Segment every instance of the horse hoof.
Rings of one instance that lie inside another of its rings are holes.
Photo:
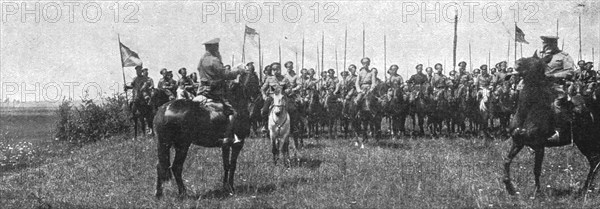
[[[157,191],[155,192],[155,196],[158,200],[159,199],[163,197],[163,192],[161,191]]]

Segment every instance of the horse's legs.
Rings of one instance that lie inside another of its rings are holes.
[[[134,115],[132,118],[132,119],[134,122],[134,139],[137,139],[138,127],[138,120],[137,116]]]
[[[160,140],[157,144],[157,151],[158,156],[157,169],[157,176],[155,196],[158,198],[162,197],[163,193],[163,190],[162,183],[171,179],[172,175],[171,171],[169,170],[170,164],[170,149],[171,145],[166,143],[161,143]]]
[[[233,189],[228,183],[229,178],[230,174],[231,162],[230,158],[231,150],[231,145],[226,143],[224,143],[221,148],[222,152],[222,160],[224,172],[223,179],[222,181],[224,190],[228,192],[232,191]]]
[[[275,134],[271,134],[271,138],[272,150],[274,164],[276,165],[278,160],[278,156],[280,151],[278,147],[279,147],[277,138],[276,138]]]
[[[228,182],[230,190],[231,188],[230,192],[233,193],[234,191],[234,176],[237,165],[237,160],[240,153],[244,145],[244,142],[239,142],[241,143],[235,143],[232,145],[232,149],[231,154],[229,165],[229,177]]]
[[[190,144],[177,144],[176,143],[175,148],[176,153],[173,162],[171,170],[172,170],[174,177],[178,187],[179,193],[179,195],[183,197],[186,193],[186,190],[183,181],[182,176],[183,166],[185,159],[186,159],[188,150],[189,150]]]
[[[504,179],[503,181],[507,190],[507,192],[511,195],[515,195],[516,193],[515,188],[513,184],[510,175],[510,166],[512,162],[512,161],[516,156],[522,149],[525,146],[521,144],[518,144],[513,141],[506,160],[504,164]]]
[[[542,165],[544,157],[545,152],[545,148],[544,147],[534,148],[535,154],[535,158],[534,169],[533,174],[534,172],[535,184],[535,194],[538,194],[540,191],[541,193],[540,177],[542,169]]]

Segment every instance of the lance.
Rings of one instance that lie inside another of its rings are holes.
[[[365,28],[364,23],[363,21],[363,27],[362,34],[363,38],[362,41],[362,56],[364,59],[365,55]]]
[[[304,49],[305,45],[305,40],[304,35],[303,33],[302,46],[302,56],[301,60],[302,62],[301,67],[304,68],[304,55],[305,47]]]
[[[556,35],[558,38],[559,34],[559,20],[557,17],[556,28]]]
[[[347,67],[346,63],[347,51],[347,27],[346,25],[344,44],[344,63],[343,67],[345,68]]]
[[[258,36],[258,40],[259,56],[259,61],[258,59],[259,65],[259,69],[258,71],[259,75],[259,79],[261,83],[262,81],[263,68],[262,70],[263,63],[262,56],[261,46],[261,42],[260,33]]]
[[[387,82],[387,75],[386,68],[387,70],[386,55],[386,34],[384,34],[384,68],[383,66],[384,73],[383,71],[384,75],[384,78]]]
[[[592,62],[595,62],[595,57],[594,48],[592,48]]]
[[[517,24],[515,21],[515,34],[514,39],[515,37],[514,44],[514,50],[515,48],[514,52],[515,50],[514,55],[514,60],[516,65],[517,57],[517,36],[516,32]]]
[[[281,66],[281,45],[279,40],[279,46],[278,50],[279,54],[278,52],[279,56],[279,63]]]
[[[231,66],[234,66],[234,62],[235,58],[234,57],[234,53],[232,53],[232,59]]]
[[[246,29],[244,29],[243,47],[242,48],[242,63],[246,62],[245,61],[245,48],[246,36],[247,32],[246,34]],[[247,26],[244,27],[247,28]],[[232,66],[233,68],[233,63]]]
[[[322,30],[322,39],[321,54],[321,71],[324,71],[325,70],[324,65],[324,33]]]
[[[579,22],[579,60],[582,60],[582,51],[581,44],[582,46],[581,30],[581,15],[579,15],[579,20],[578,18]]]
[[[507,63],[509,63],[510,59],[509,61],[510,55],[510,39],[508,39],[507,50]]]
[[[341,71],[339,69],[338,63],[337,44],[335,46],[335,60],[336,70],[339,71],[340,71],[339,73],[341,74]]]
[[[471,52],[471,44],[469,40],[469,61],[470,71],[474,70],[473,69],[472,65]]]
[[[457,33],[458,15],[458,11],[456,11],[455,17],[454,32],[453,49],[453,70],[455,70],[456,66],[456,59],[457,41]]]
[[[316,64],[317,78],[320,76],[319,59],[319,47],[317,43],[316,47],[317,51],[317,60]]]
[[[487,59],[488,64],[488,68],[489,70],[491,68],[490,64],[491,65],[490,61],[491,63],[491,50],[488,50],[488,61]]]

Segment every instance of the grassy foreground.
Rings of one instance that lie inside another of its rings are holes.
[[[260,139],[248,139],[241,155],[236,176],[237,195],[230,197],[220,195],[222,168],[219,149],[210,149],[194,146],[190,150],[184,169],[184,176],[190,196],[183,200],[177,199],[175,183],[166,183],[165,196],[161,201],[154,198],[156,152],[154,139],[149,138],[136,141],[114,138],[85,146],[66,156],[60,156],[47,160],[47,164],[2,177],[0,188],[0,204],[2,208],[226,208],[600,208],[600,196],[597,191],[584,198],[575,199],[575,192],[585,180],[587,164],[583,156],[572,146],[547,150],[542,177],[545,195],[536,199],[529,199],[533,192],[533,155],[529,149],[524,149],[513,163],[513,177],[520,194],[514,197],[508,196],[501,181],[503,159],[510,141],[497,141],[489,147],[485,147],[480,139],[437,139],[411,138],[373,142],[364,149],[357,149],[346,140],[309,140],[307,146],[301,152],[300,164],[288,169],[272,164],[269,141]]]

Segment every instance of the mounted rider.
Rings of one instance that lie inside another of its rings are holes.
[[[357,69],[356,65],[352,64],[350,64],[348,68],[348,73],[349,73],[348,77],[346,77],[344,82],[345,84],[345,88],[344,88],[346,91],[344,95],[343,95],[347,101],[348,100],[352,99],[357,93],[356,85],[356,81],[358,78],[358,76],[356,74],[356,69]]]
[[[436,72],[433,76],[431,80],[431,85],[433,86],[434,90],[434,98],[438,98],[441,93],[447,88],[449,87],[451,83],[449,79],[442,73],[443,69],[442,63],[438,63],[434,65]]]
[[[177,99],[192,99],[194,95],[192,92],[194,91],[194,83],[191,78],[187,76],[187,69],[185,68],[181,68],[177,71],[181,76],[181,77],[177,83]]]
[[[386,82],[390,87],[395,89],[399,89],[404,87],[404,81],[401,75],[400,76],[397,72],[399,68],[398,65],[392,64],[388,70],[388,73],[390,76]]]
[[[136,106],[138,102],[148,102],[150,98],[150,92],[154,87],[152,79],[147,76],[148,70],[147,68],[144,68],[140,65],[135,67],[137,77],[134,78],[130,85],[124,84],[124,90],[132,89],[132,99],[128,104],[131,110],[133,109],[135,104]]]
[[[236,79],[238,75],[245,73],[245,70],[242,64],[238,65],[236,71],[231,71],[227,70],[221,61],[221,56],[219,50],[219,38],[216,38],[202,44],[205,45],[206,52],[200,60],[198,67],[198,73],[200,80],[200,85],[198,89],[198,94],[219,103],[223,104],[223,114],[227,116],[229,120],[224,137],[225,137],[224,142],[229,142],[233,141],[234,144],[241,142],[238,138],[233,135],[233,127],[231,122],[235,113],[235,111],[226,97],[227,80],[232,80]],[[203,98],[197,98],[201,100]]]
[[[373,90],[376,85],[376,78],[369,67],[370,63],[370,59],[368,57],[364,57],[366,58],[361,59],[361,63],[363,66],[360,70],[358,76],[355,83],[355,87],[357,90],[357,95],[355,99],[356,104],[361,105],[362,103],[363,97],[368,93]],[[365,110],[369,111],[368,109]]]
[[[176,97],[177,81],[173,80],[173,76],[172,71],[168,71],[165,67],[160,70],[160,74],[164,77],[160,79],[158,83],[157,89],[164,91],[169,97],[169,100],[174,100]]]
[[[263,98],[265,101],[264,105],[261,111],[264,116],[270,111],[270,107],[273,102],[271,97],[275,92],[275,90],[280,89],[288,95],[291,90],[291,84],[287,78],[281,74],[281,65],[277,62],[270,64],[273,75],[274,76],[270,76],[265,82],[261,88],[261,91]]]
[[[325,82],[325,89],[328,95],[334,95],[334,93],[339,82],[339,80],[335,75],[336,73],[334,69],[330,69],[326,72],[328,72],[328,76]]]
[[[558,36],[543,36],[539,37],[543,40],[543,49],[537,55],[546,65],[545,76],[554,82],[552,88],[556,97],[552,105],[556,114],[554,122],[555,122],[555,133],[547,140],[550,142],[562,142],[567,143],[570,141],[566,132],[572,120],[568,96],[565,92],[565,84],[573,77],[574,73],[575,64],[572,58],[566,53],[560,50],[557,45]],[[521,127],[525,118],[525,113],[521,112],[517,112],[515,115],[515,122],[516,127]]]

